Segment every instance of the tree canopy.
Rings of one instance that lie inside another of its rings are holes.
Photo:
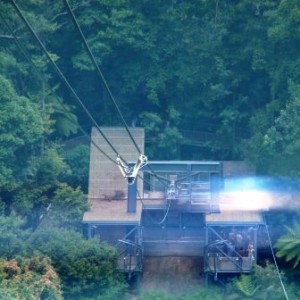
[[[297,93],[299,83],[298,52],[299,36],[296,29],[300,21],[298,16],[299,6],[297,1],[272,0],[263,2],[246,0],[240,1],[158,1],[154,4],[147,1],[76,1],[70,2],[78,22],[116,100],[127,123],[145,127],[147,136],[146,150],[151,159],[249,159],[262,166],[262,172],[269,172],[270,160],[278,160],[279,149],[274,143],[266,145],[268,137],[275,130],[284,109],[289,119],[291,107],[299,97]],[[102,83],[98,80],[97,75],[63,2],[57,2],[49,8],[49,2],[31,0],[19,5],[50,54],[61,69],[99,125],[123,125]],[[92,125],[91,120],[85,115],[61,82],[11,5],[2,3],[2,10],[7,12],[6,21],[14,31],[19,41],[38,68],[41,76],[32,71],[33,67],[26,59],[14,42],[13,36],[2,21],[1,26],[3,43],[0,52],[5,78],[11,81],[17,91],[30,96],[36,101],[52,109],[53,137],[65,137],[76,132],[76,122],[88,129]],[[60,106],[60,101],[64,103],[65,109]],[[291,148],[284,143],[283,148]]]

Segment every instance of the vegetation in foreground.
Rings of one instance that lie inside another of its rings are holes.
[[[184,295],[178,295],[165,291],[152,291],[141,295],[136,299],[141,300],[195,300],[199,299],[210,300],[221,300],[226,299],[233,300],[256,299],[254,300],[264,299],[277,300],[286,299],[284,292],[274,265],[266,262],[265,266],[255,266],[253,272],[249,275],[244,274],[231,279],[227,278],[227,282],[221,284],[217,282],[210,282],[208,287],[200,287],[197,291]],[[288,284],[286,278],[282,272],[281,276],[285,286],[286,292],[289,298],[294,300],[299,299],[300,293],[297,285],[293,284]]]

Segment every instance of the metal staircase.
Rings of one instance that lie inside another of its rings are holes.
[[[118,256],[118,270],[126,274],[129,279],[135,274],[142,272],[143,266],[143,251],[142,247],[140,243],[139,234],[139,230],[140,230],[139,226],[135,226],[123,239],[118,240],[118,243],[114,246],[117,250]],[[128,239],[129,236],[135,236],[135,241]]]

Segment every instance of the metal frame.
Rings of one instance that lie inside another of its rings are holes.
[[[141,226],[136,226],[126,234],[123,238],[118,240],[118,243],[114,246],[117,250],[118,254],[118,267],[120,271],[127,274],[129,280],[133,274],[137,273],[141,273],[143,268],[143,251],[141,237]],[[129,239],[131,234],[134,234],[134,241]]]
[[[151,191],[159,191],[165,193],[165,202],[171,201],[171,210],[205,213],[212,213],[219,212],[219,207],[218,194],[222,187],[221,179],[222,177],[222,165],[220,162],[172,161],[150,161],[143,169],[144,177],[147,173],[150,177],[150,181],[160,181],[161,183],[163,176],[154,176],[153,171],[158,175],[161,173],[169,174],[169,176],[163,179],[164,180],[169,183],[168,187],[160,184],[158,188],[153,190],[153,184]],[[194,178],[195,176],[203,174],[207,177],[205,181]],[[146,208],[150,209],[150,205]]]
[[[250,273],[254,264],[256,263],[257,243],[257,236],[258,224],[243,224],[241,223],[237,225],[232,224],[212,225],[206,225],[206,245],[204,253],[204,271],[206,275],[210,274],[214,275],[214,279],[217,280],[219,273]],[[253,234],[254,234],[254,252],[247,256],[242,256],[234,248],[231,256],[225,253],[222,247],[228,243],[228,240],[224,239],[213,227],[253,227],[253,225],[255,230]],[[209,233],[212,233],[217,239],[209,244]]]

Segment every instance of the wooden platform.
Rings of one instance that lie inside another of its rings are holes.
[[[151,205],[155,207],[156,206],[162,205],[163,201],[162,199],[151,199],[137,200],[135,213],[127,213],[127,199],[116,200],[96,199],[90,199],[91,206],[90,210],[85,213],[83,219],[82,223],[87,223],[107,225],[136,225],[140,223],[141,215],[142,210],[143,206]]]
[[[210,226],[227,225],[231,226],[238,225],[255,225],[264,224],[263,218],[261,213],[259,212],[247,211],[226,211],[221,213],[213,214],[208,214],[205,216],[206,220],[206,225]]]
[[[253,264],[255,263],[255,260],[250,257],[228,257],[212,256],[208,256],[208,263],[205,269],[205,272],[209,272],[216,273],[214,272],[223,273],[247,273],[251,272]]]
[[[122,224],[138,224],[140,220],[141,215],[142,205],[141,201],[137,201],[137,206],[136,213],[127,213],[127,199],[121,200],[113,200],[95,199],[91,201],[91,209],[85,213],[83,219],[83,223],[111,224],[121,225]]]

